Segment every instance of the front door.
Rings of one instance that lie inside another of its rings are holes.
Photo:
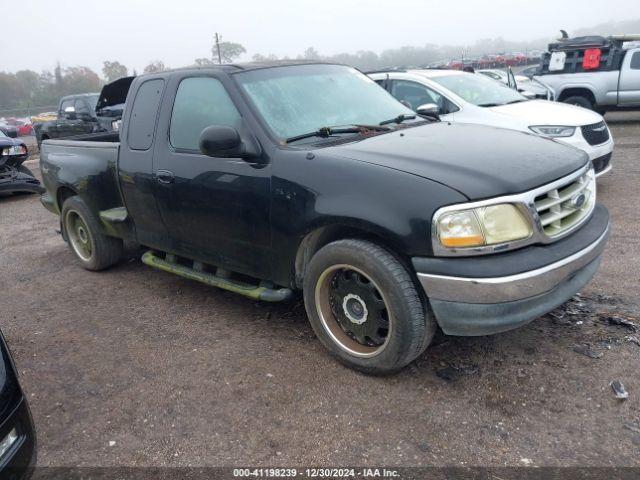
[[[454,113],[457,109],[455,104],[439,93],[432,89],[420,83],[414,81],[401,79],[395,79],[388,82],[388,90],[399,101],[410,108],[415,111],[419,107],[426,104],[437,104],[441,119],[449,121],[453,121]]]
[[[154,155],[155,192],[159,210],[168,233],[171,252],[260,278],[268,278],[270,273],[270,166],[250,163],[240,158],[216,158],[203,155],[199,149],[199,136],[203,129],[212,125],[224,125],[241,129],[242,117],[221,81],[211,76],[178,77],[172,87],[175,97],[170,115],[161,115],[167,120],[160,127]]]
[[[620,106],[631,106],[640,105],[640,49],[636,49],[635,51],[631,50],[625,56],[620,73],[619,90],[618,101]]]

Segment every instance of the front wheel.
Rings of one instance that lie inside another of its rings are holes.
[[[101,233],[98,222],[82,199],[76,196],[66,199],[62,207],[61,217],[64,236],[75,256],[83,268],[94,271],[105,269],[117,263],[123,257],[123,244],[122,240],[107,236]]]
[[[388,251],[368,241],[348,239],[330,243],[321,249],[313,256],[304,280],[304,297],[306,310],[315,333],[328,350],[343,363],[352,368],[371,374],[387,374],[397,371],[412,361],[424,351],[434,335],[436,324],[422,300],[407,269]]]

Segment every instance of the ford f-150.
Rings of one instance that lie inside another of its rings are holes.
[[[596,202],[596,182],[586,153],[535,134],[469,124],[454,124],[416,115],[368,77],[345,65],[292,63],[231,65],[170,71],[136,77],[127,95],[121,131],[63,140],[47,140],[42,144],[41,167],[46,192],[41,199],[45,207],[60,216],[61,231],[79,263],[88,270],[100,270],[116,264],[123,256],[123,241],[145,246],[144,264],[264,301],[283,301],[301,289],[310,322],[320,341],[343,363],[368,373],[388,373],[407,365],[427,348],[438,325],[451,335],[482,335],[510,330],[529,322],[569,299],[589,281],[598,268],[609,230],[609,212]]]

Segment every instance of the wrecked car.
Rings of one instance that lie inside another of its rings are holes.
[[[301,62],[275,62],[175,70],[136,77],[128,93],[121,131],[64,140],[44,140],[40,161],[46,193],[40,198],[44,206],[59,217],[63,236],[81,267],[102,271],[123,259],[124,241],[145,246],[142,262],[155,268],[264,301],[285,301],[301,290],[310,322],[321,343],[344,364],[367,373],[386,374],[406,366],[427,348],[438,326],[448,335],[486,335],[520,327],[567,301],[590,280],[598,269],[609,232],[609,212],[596,202],[595,173],[586,153],[537,135],[499,128],[439,121],[434,117],[420,117],[359,71],[344,65]]]
[[[42,193],[44,190],[39,181],[34,175],[23,163],[28,157],[28,151],[26,145],[20,140],[7,137],[4,133],[0,131],[0,195],[28,192],[35,193]]]

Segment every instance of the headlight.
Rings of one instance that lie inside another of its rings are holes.
[[[473,209],[445,212],[439,215],[435,220],[436,232],[439,241],[445,248],[453,248],[476,247],[499,244],[507,242],[529,238],[533,232],[531,223],[518,207],[512,204],[498,204]]]
[[[27,153],[27,150],[25,146],[14,146],[10,147],[7,147],[2,149],[2,154],[3,156],[14,155],[23,155]]]
[[[537,134],[552,137],[569,137],[574,135],[576,127],[568,126],[531,126],[530,129]]]

